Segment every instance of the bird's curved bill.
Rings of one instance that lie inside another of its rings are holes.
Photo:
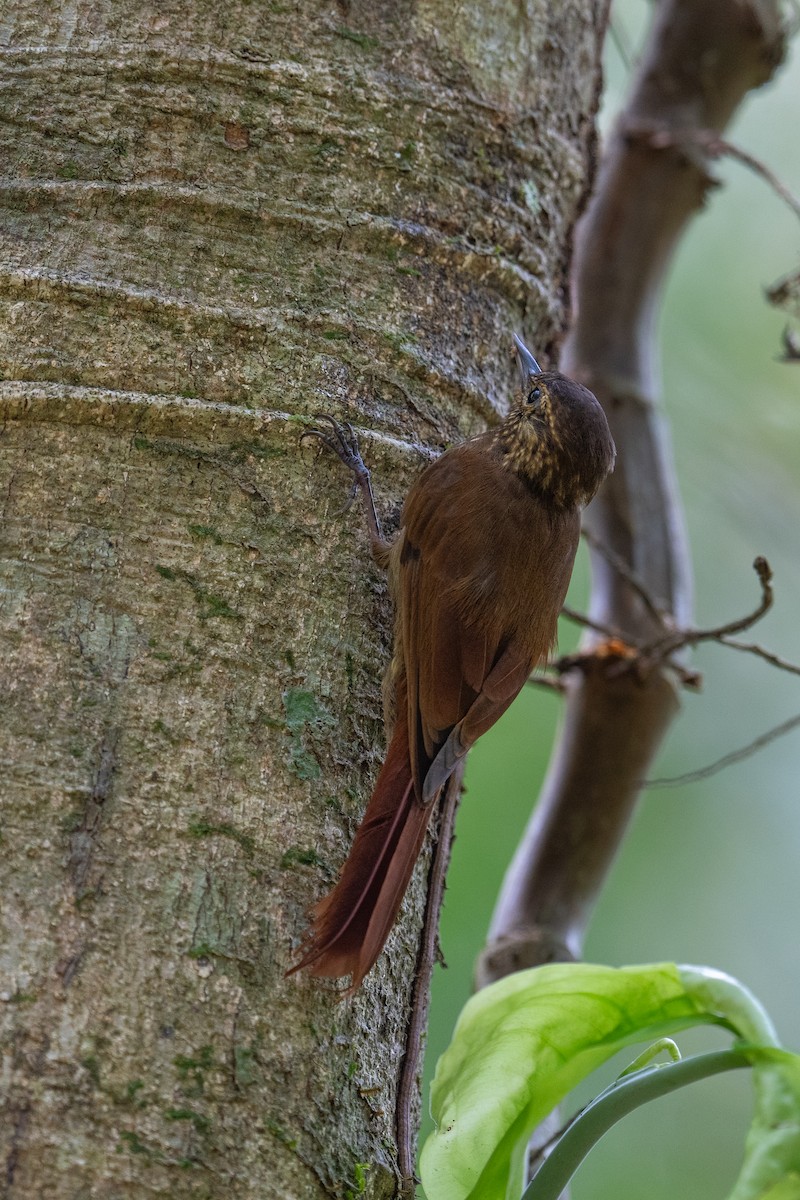
[[[522,384],[524,388],[532,375],[542,374],[542,370],[534,357],[519,337],[515,334],[513,335],[516,347]]]

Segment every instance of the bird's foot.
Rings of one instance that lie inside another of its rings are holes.
[[[361,493],[368,523],[373,555],[380,561],[386,546],[377,516],[372,489],[370,472],[362,458],[356,433],[350,422],[340,422],[327,414],[317,413],[314,419],[330,426],[330,431],[316,427],[308,427],[301,436],[301,442],[307,438],[314,438],[336,455],[354,476],[350,495],[342,511],[348,511],[357,493]]]
[[[327,414],[319,413],[314,415],[317,421],[323,421],[330,425],[330,432],[314,427],[307,428],[301,436],[301,442],[308,438],[316,438],[323,445],[335,454],[340,460],[353,474],[353,483],[351,493],[343,511],[349,509],[358,491],[370,487],[370,473],[361,456],[357,435],[349,422],[341,423]]]

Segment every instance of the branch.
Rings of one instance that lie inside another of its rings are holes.
[[[562,606],[561,615],[576,624],[600,634],[608,638],[623,639],[620,631],[600,622],[594,620],[572,608],[565,605]]]
[[[764,557],[759,556],[754,560],[753,567],[758,576],[762,591],[761,599],[756,609],[744,617],[721,626],[705,630],[691,629],[677,630],[640,648],[641,658],[665,659],[678,650],[688,646],[711,640],[721,641],[725,638],[750,628],[762,618],[773,605],[772,572],[768,562]]]
[[[563,696],[566,692],[565,684],[559,679],[543,674],[532,674],[526,682],[527,686],[535,687],[539,687],[545,690],[553,692]]]
[[[760,556],[752,563],[761,583],[762,597],[756,609],[741,618],[710,629],[675,629],[668,635],[644,644],[628,644],[617,630],[593,621],[570,609],[562,608],[562,614],[596,632],[604,633],[607,640],[575,654],[563,656],[547,665],[547,669],[561,677],[573,670],[584,670],[604,664],[610,678],[630,671],[642,682],[654,668],[669,668],[686,688],[697,690],[702,682],[700,674],[687,668],[673,657],[676,653],[687,646],[709,641],[759,657],[778,669],[800,676],[800,667],[757,644],[737,642],[731,635],[751,627],[769,611],[774,601],[771,569],[766,559]],[[549,686],[558,686],[552,680]]]
[[[800,361],[800,340],[794,332],[787,327],[783,332],[782,338],[784,353],[779,361],[786,362],[791,362]]]
[[[668,264],[688,221],[702,204],[710,182],[706,148],[697,144],[689,157],[676,143],[698,130],[719,137],[746,92],[766,81],[784,54],[778,0],[665,0],[659,7],[630,99],[607,148],[592,199],[577,236],[573,278],[574,325],[562,352],[562,371],[585,382],[604,404],[618,448],[618,467],[587,514],[591,537],[593,589],[588,619],[600,628],[617,631],[629,647],[674,645],[674,629],[691,630],[691,578],[676,485],[662,416],[656,411],[655,320]],[[649,767],[677,707],[676,690],[662,661],[643,679],[630,670],[614,676],[605,662],[591,661],[566,677],[568,698],[562,732],[537,809],[507,875],[478,972],[479,982],[489,982],[515,969],[557,957],[579,956],[586,924],[625,831]],[[656,127],[674,137],[676,144],[658,149],[626,131]],[[588,648],[595,647],[600,635],[594,630],[586,636]]]
[[[638,138],[648,142],[655,149],[674,148],[688,150],[699,148],[712,159],[726,155],[737,160],[763,179],[782,201],[800,218],[800,201],[767,165],[744,149],[708,130],[683,130],[678,132],[652,127],[627,128],[627,137]]]
[[[604,559],[617,575],[620,581],[627,585],[635,595],[641,599],[647,611],[654,619],[656,623],[662,626],[666,625],[666,611],[655,600],[651,595],[645,583],[622,557],[616,553],[599,538],[592,533],[590,529],[583,527],[582,535],[591,549],[595,550]]]
[[[797,715],[761,735],[746,745],[725,755],[706,766],[677,776],[660,778],[645,781],[643,786],[650,789],[681,786],[708,778],[729,766],[744,760],[779,738],[791,732],[800,725],[800,715]],[[800,673],[800,668],[795,669]]]
[[[611,676],[632,670],[641,681],[656,666],[668,667],[686,686],[696,690],[700,681],[699,673],[688,670],[674,659],[674,654],[687,646],[713,640],[724,646],[759,657],[778,669],[800,676],[800,665],[795,664],[757,644],[738,642],[731,635],[750,628],[770,610],[774,601],[771,569],[766,559],[760,556],[752,563],[761,583],[762,597],[756,609],[741,618],[713,628],[676,630],[664,637],[645,644],[631,645],[623,640],[618,632],[571,611],[562,610],[565,615],[593,630],[605,633],[609,640],[580,653],[562,657],[548,665],[548,669],[561,676],[576,668],[583,669],[589,664],[616,658],[616,663],[609,668]]]
[[[434,965],[439,955],[438,940],[439,919],[444,896],[446,874],[450,859],[454,835],[455,819],[462,791],[463,764],[449,780],[444,793],[429,876],[425,914],[415,975],[404,1057],[399,1078],[396,1105],[396,1127],[400,1178],[399,1193],[401,1200],[413,1199],[416,1190],[415,1161],[415,1143],[418,1124],[413,1109],[419,1102],[420,1090],[418,1074],[430,1000],[430,986]]]
[[[754,643],[743,643],[730,639],[726,636],[722,636],[719,640],[725,646],[760,657],[777,668],[793,674],[800,675],[800,667]]]

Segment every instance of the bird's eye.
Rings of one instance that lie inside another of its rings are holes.
[[[540,400],[541,396],[541,388],[535,387],[528,395],[527,399],[527,403],[534,405]]]

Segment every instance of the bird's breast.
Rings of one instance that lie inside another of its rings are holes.
[[[398,574],[411,573],[397,594],[408,597],[410,585],[414,603],[422,599],[425,608],[452,613],[452,619],[482,630],[493,640],[522,639],[534,660],[543,656],[551,645],[575,554],[579,529],[578,512],[551,507],[492,451],[488,442],[459,446],[428,467],[408,496],[398,557]]]

